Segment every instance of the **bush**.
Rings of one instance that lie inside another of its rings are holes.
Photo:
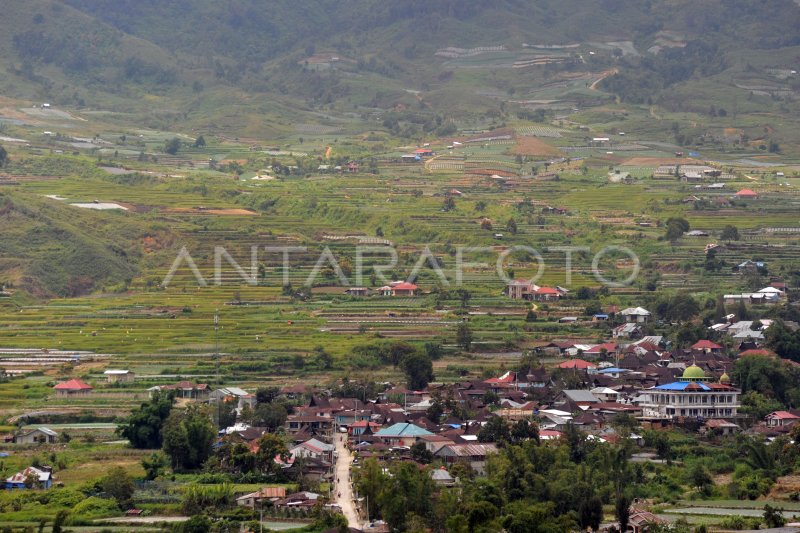
[[[47,503],[51,506],[56,507],[68,507],[72,508],[82,502],[87,497],[82,492],[72,489],[62,488],[53,490],[48,493],[48,499]]]
[[[105,499],[94,496],[85,499],[73,507],[72,514],[75,519],[87,519],[100,518],[112,516],[119,514],[119,509],[115,501],[110,499]]]
[[[734,515],[725,518],[721,521],[720,525],[723,529],[734,530],[743,530],[747,524],[745,520],[742,516]]]

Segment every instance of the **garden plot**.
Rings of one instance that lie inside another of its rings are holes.
[[[516,131],[519,135],[537,137],[562,138],[561,130],[552,127],[536,125],[531,125],[527,126],[523,126],[516,128]]]

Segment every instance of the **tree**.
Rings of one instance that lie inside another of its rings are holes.
[[[0,168],[4,167],[8,162],[8,154],[7,152],[1,144],[0,147]]]
[[[194,470],[200,467],[211,454],[212,446],[216,433],[207,407],[198,405],[190,405],[186,409],[173,411],[164,423],[163,432],[163,450],[170,459],[173,470],[183,471]]]
[[[510,435],[511,441],[515,443],[531,440],[538,443],[539,441],[539,429],[536,422],[523,419],[524,420],[519,420],[511,426]]]
[[[750,315],[749,311],[746,305],[743,300],[740,300],[737,306],[735,314],[737,319],[741,321],[749,319]]]
[[[470,300],[472,296],[470,291],[462,288],[459,288],[456,292],[459,299],[461,303],[461,308],[467,308]]]
[[[405,357],[400,365],[406,376],[408,388],[412,390],[422,390],[434,379],[433,368],[431,359],[427,354],[416,352]]]
[[[175,137],[171,139],[166,141],[165,140],[164,152],[171,155],[176,155],[181,147],[181,142],[179,138]]]
[[[730,225],[726,225],[723,229],[720,236],[721,240],[732,241],[738,241],[740,238],[737,226]]]
[[[316,363],[321,369],[326,370],[331,369],[333,365],[333,357],[327,352],[323,346],[317,346],[314,348],[315,360]]]
[[[163,453],[155,452],[148,457],[143,458],[141,462],[144,470],[145,470],[145,478],[148,480],[154,480],[160,476],[169,463],[167,458]]]
[[[259,387],[256,391],[256,398],[257,404],[270,403],[274,401],[280,394],[280,389],[277,387]]]
[[[256,453],[256,466],[262,474],[269,476],[276,476],[281,473],[282,467],[275,461],[276,457],[287,459],[289,455],[288,449],[285,442],[280,436],[271,433],[267,433],[258,440],[258,450]]]
[[[406,520],[413,514],[425,519],[432,515],[433,507],[434,482],[426,471],[420,471],[414,463],[406,462],[394,463],[392,470],[392,476],[384,480],[383,486],[378,498],[381,514],[393,531],[401,531],[405,529]]]
[[[696,462],[688,472],[688,479],[692,486],[696,488],[701,492],[707,491],[709,487],[713,485],[713,480],[708,471],[702,463]]]
[[[201,135],[196,138],[196,139],[194,143],[194,147],[196,148],[200,148],[206,146],[206,142],[203,136]]]
[[[518,229],[517,224],[513,217],[508,219],[506,226],[507,231],[511,234],[514,235],[517,233]]]
[[[793,361],[800,361],[800,333],[789,329],[782,320],[775,320],[771,326],[765,331],[766,335],[767,346],[773,350],[781,357],[789,359]]]
[[[764,507],[764,514],[763,514],[765,525],[769,528],[781,528],[786,524],[786,520],[783,515],[783,509],[770,506],[768,503]]]
[[[666,233],[666,237],[669,241],[674,242],[690,229],[689,221],[681,217],[670,217],[666,223],[667,230]]]
[[[383,472],[382,468],[374,458],[369,458],[364,463],[361,469],[358,470],[355,481],[359,494],[365,497],[368,503],[368,512],[370,517],[375,518],[379,517],[379,495],[386,481],[387,477]]]
[[[211,531],[211,521],[204,515],[198,514],[193,516],[188,520],[180,524],[177,529],[178,529],[179,533],[207,533]]]
[[[478,434],[478,442],[508,442],[511,437],[511,430],[508,422],[500,416],[492,416],[481,428]]]
[[[443,351],[441,343],[429,341],[424,344],[424,350],[427,355],[433,360],[439,359],[443,355]]]
[[[133,481],[126,471],[121,467],[117,466],[110,469],[105,477],[101,481],[101,486],[104,492],[115,500],[120,508],[124,510],[130,507],[135,489]]]
[[[630,499],[623,493],[617,495],[615,506],[615,515],[619,524],[619,531],[626,532],[629,523],[630,513]]]
[[[721,294],[716,297],[715,305],[714,318],[715,322],[720,323],[724,321],[727,314],[724,304],[724,299]]]
[[[57,512],[55,517],[51,531],[53,533],[62,533],[63,529],[62,529],[65,522],[68,516],[68,512],[65,510],[61,510]]]
[[[667,320],[681,322],[690,320],[698,314],[700,310],[699,305],[695,299],[688,293],[677,293],[667,300],[665,307],[657,306],[657,312]]]
[[[584,314],[587,316],[593,316],[598,314],[602,314],[602,308],[599,302],[593,302],[585,307]]]
[[[265,427],[273,432],[284,425],[288,416],[288,411],[286,405],[282,402],[274,402],[270,403],[259,403],[252,414],[251,420],[252,424],[258,427]]]
[[[594,531],[598,531],[603,515],[602,500],[596,495],[594,495],[588,499],[581,501],[578,511],[578,521],[582,529],[590,528]]]
[[[122,423],[117,430],[118,435],[128,439],[133,447],[141,449],[157,449],[162,447],[162,426],[171,412],[174,401],[174,393],[157,391],[149,402],[145,402]]]
[[[456,335],[456,344],[462,347],[466,352],[470,351],[473,339],[471,327],[467,323],[463,322],[458,325]]]
[[[411,446],[410,453],[413,460],[419,463],[424,464],[429,464],[433,461],[434,457],[432,452],[427,449],[425,442],[421,441]]]

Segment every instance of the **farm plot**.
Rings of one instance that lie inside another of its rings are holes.
[[[527,126],[521,126],[516,128],[516,132],[520,135],[525,136],[539,137],[554,138],[561,138],[562,136],[561,130],[552,127],[540,125],[529,125]]]

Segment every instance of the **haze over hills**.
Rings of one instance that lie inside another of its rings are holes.
[[[800,6],[790,0],[764,2],[707,0],[701,1],[640,2],[627,0],[382,2],[369,0],[307,2],[299,9],[296,3],[246,0],[225,3],[202,1],[35,0],[6,6],[0,28],[0,70],[5,71],[0,89],[7,96],[29,97],[33,94],[66,105],[115,108],[126,111],[142,111],[141,97],[149,97],[146,107],[168,123],[201,126],[211,122],[231,132],[239,106],[251,111],[269,101],[272,118],[308,112],[325,105],[334,112],[415,104],[415,97],[407,90],[420,91],[418,98],[435,111],[484,112],[513,97],[524,101],[530,89],[559,72],[619,72],[603,86],[623,99],[638,102],[669,102],[675,93],[664,89],[706,79],[718,79],[727,84],[731,75],[746,72],[757,77],[764,68],[791,69],[800,53]],[[278,120],[272,125],[250,126],[271,137],[285,131]],[[679,104],[692,106],[692,94],[683,94]],[[459,73],[469,71],[471,79],[467,83]],[[191,114],[203,107],[203,120]],[[492,48],[481,55],[474,47]],[[707,94],[697,95],[703,108]]]

